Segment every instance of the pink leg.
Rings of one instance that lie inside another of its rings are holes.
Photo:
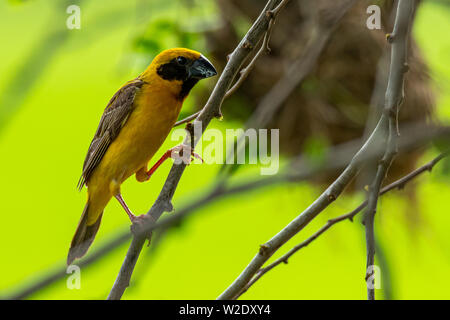
[[[152,167],[147,173],[148,178],[150,178],[153,173],[161,166],[164,161],[171,157],[173,152],[174,152],[174,148],[171,148],[163,154],[163,155]]]
[[[116,195],[115,196],[115,197],[119,202],[126,212],[129,217],[132,223],[133,222],[136,220],[136,217],[131,211],[125,202],[120,193]]]
[[[128,207],[125,202],[120,193],[115,196],[115,197],[119,202],[125,210],[130,219],[132,223],[131,227],[131,231],[136,234],[137,232],[141,232],[139,230],[145,222],[145,220],[150,219],[154,219],[150,216],[148,216],[144,214],[139,216],[135,216]],[[147,239],[148,239],[148,246],[150,245],[151,237],[152,233],[150,232]]]

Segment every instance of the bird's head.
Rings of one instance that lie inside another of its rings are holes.
[[[183,48],[176,48],[172,49],[166,50],[157,55],[149,66],[140,77],[142,80],[151,82],[152,78],[154,80],[156,75],[159,82],[164,82],[175,90],[180,92],[178,94],[181,99],[184,99],[195,84],[202,79],[211,77],[217,74],[217,72],[212,64],[201,54],[199,52]]]

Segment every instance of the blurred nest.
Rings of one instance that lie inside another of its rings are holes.
[[[383,105],[389,59],[386,33],[392,30],[392,1],[380,2],[382,22],[382,30],[369,30],[366,26],[366,19],[370,16],[365,11],[370,4],[365,1],[357,1],[356,5],[347,12],[329,38],[313,70],[282,104],[270,121],[266,128],[280,128],[280,151],[288,155],[297,155],[304,151],[305,146],[312,137],[319,137],[331,145],[337,145],[364,136],[367,124],[373,126],[370,122],[371,117],[377,119],[377,115]],[[320,14],[325,7],[329,11],[340,2],[331,0],[309,1],[289,1],[282,12],[273,29],[270,45],[271,53],[262,55],[240,89],[224,103],[223,111],[226,117],[247,120],[264,96],[302,55],[316,28]],[[260,0],[216,0],[224,22],[220,28],[207,33],[208,46],[216,65],[223,67],[226,62],[226,57],[234,48],[241,39],[242,24],[253,22],[260,12],[262,5]],[[410,70],[407,74],[405,85],[405,100],[399,115],[400,125],[410,122],[428,122],[434,114],[434,98],[431,90],[428,69],[413,38],[410,42],[409,60]],[[391,168],[387,183],[414,169],[418,158],[423,151],[415,150],[407,154],[400,154]],[[335,178],[333,173],[327,180]]]

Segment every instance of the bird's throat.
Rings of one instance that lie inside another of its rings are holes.
[[[186,98],[190,91],[196,84],[199,80],[199,79],[194,78],[190,78],[184,81],[183,81],[180,92],[178,96],[179,101],[180,100],[184,100]]]

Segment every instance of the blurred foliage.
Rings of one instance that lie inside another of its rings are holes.
[[[330,146],[329,142],[325,137],[319,136],[313,136],[306,140],[304,147],[303,153],[307,160],[310,165],[314,165],[318,166],[322,165],[326,159],[327,151]]]
[[[0,101],[0,134],[2,215],[0,224],[1,266],[0,296],[10,294],[12,290],[34,283],[49,271],[63,266],[70,241],[84,205],[86,190],[79,194],[75,188],[87,148],[106,103],[121,84],[139,74],[157,52],[171,46],[187,46],[209,55],[199,32],[216,24],[214,2],[165,0],[124,2],[119,0],[82,2],[82,30],[65,30],[65,11],[60,12],[54,1],[33,0],[20,3],[0,2],[0,30],[5,50],[0,51],[0,97],[10,97]],[[323,189],[304,183],[272,187],[226,198],[199,210],[189,219],[165,234],[155,249],[144,249],[130,287],[125,294],[125,299],[210,299],[222,292],[247,264],[257,251],[259,245],[269,239],[312,202]],[[377,236],[382,253],[382,264],[390,269],[383,277],[382,289],[377,290],[377,296],[401,299],[448,299],[450,280],[446,277],[450,264],[449,209],[450,185],[440,164],[432,173],[419,178],[417,209],[423,214],[415,228],[411,228],[406,211],[409,207],[408,199],[401,197],[409,188],[382,197],[377,217]],[[365,248],[363,228],[357,218],[354,223],[344,222],[330,230],[313,244],[268,274],[242,297],[250,299],[364,299],[366,294],[363,279],[365,264]],[[432,71],[439,97],[439,118],[447,124],[450,119],[450,92],[448,87],[450,75],[450,40],[447,34],[450,23],[448,7],[426,1],[418,13],[414,32]],[[91,267],[82,270],[81,290],[68,290],[64,279],[30,298],[38,299],[104,299],[110,290],[128,247],[123,245]],[[185,171],[173,201],[176,209],[189,203],[212,185],[220,165],[193,165]],[[171,166],[167,161],[148,183],[140,184],[133,177],[122,186],[124,197],[136,213],[146,212],[157,196]],[[365,198],[362,193],[343,197],[322,214],[273,257],[277,258],[291,247],[307,237],[330,218],[351,210]],[[96,250],[107,240],[129,227],[129,221],[118,204],[112,201],[108,206],[97,238],[91,250]],[[308,144],[307,151],[313,159],[320,159],[327,145],[318,137]],[[211,127],[220,129],[239,128],[242,124],[225,120],[212,122]],[[238,176],[242,179],[258,174],[258,166],[245,166]],[[184,109],[190,111],[200,89],[195,88]],[[51,42],[48,35],[59,31],[63,41]],[[155,158],[177,142],[168,139]],[[422,158],[424,163],[437,153],[432,149]],[[202,86],[211,86],[212,80]]]

